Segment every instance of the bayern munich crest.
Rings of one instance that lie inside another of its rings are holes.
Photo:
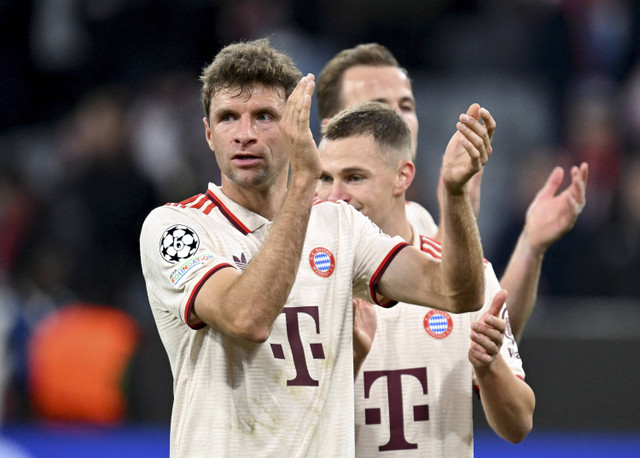
[[[314,272],[321,277],[329,277],[333,272],[335,268],[335,259],[332,253],[328,249],[321,247],[316,247],[311,252],[309,256],[309,262]]]
[[[199,239],[195,231],[188,227],[183,225],[174,225],[166,230],[161,239],[160,246],[160,251],[164,260],[173,263],[185,260],[196,253],[199,246]]]
[[[446,312],[439,310],[431,310],[424,316],[424,328],[429,335],[437,339],[444,339],[450,334],[453,328],[453,321],[450,315]]]

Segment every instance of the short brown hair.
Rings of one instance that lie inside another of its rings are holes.
[[[412,155],[411,141],[411,132],[403,118],[387,105],[381,102],[371,101],[359,103],[340,112],[330,119],[323,129],[323,141],[337,140],[357,136],[372,136],[375,143],[380,149],[386,161],[391,165],[400,160],[410,160]]]
[[[405,69],[401,67],[389,49],[379,43],[367,43],[341,51],[328,62],[318,76],[317,87],[318,112],[321,119],[329,118],[345,107],[341,99],[342,91],[342,81],[344,73],[349,69],[357,65],[382,67],[389,66],[398,68],[406,73]]]
[[[201,96],[206,116],[208,119],[211,100],[217,91],[237,86],[240,88],[240,94],[249,86],[256,83],[264,84],[271,87],[284,89],[285,100],[289,96],[303,75],[289,56],[274,49],[267,38],[257,39],[258,40],[239,42],[228,45],[218,52],[213,61],[203,69],[200,79],[202,83]]]

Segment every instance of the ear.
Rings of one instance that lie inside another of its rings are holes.
[[[212,151],[214,151],[213,142],[211,134],[211,130],[209,126],[208,121],[206,117],[203,118],[203,122],[205,129],[205,136],[207,143]]]
[[[323,118],[320,123],[320,129],[321,135],[323,134],[325,127],[329,121],[331,119],[329,118]]]
[[[413,162],[409,160],[401,161],[398,167],[396,175],[396,184],[394,188],[394,195],[397,196],[404,194],[411,184],[415,176],[415,166]]]

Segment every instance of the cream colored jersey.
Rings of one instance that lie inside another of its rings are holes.
[[[395,255],[407,245],[401,239],[386,236],[368,219],[345,203],[316,202],[311,213],[298,273],[290,295],[266,343],[254,344],[225,334],[198,321],[192,313],[195,297],[205,281],[222,268],[245,270],[264,242],[272,223],[228,199],[217,186],[211,184],[207,192],[177,204],[168,204],[152,211],[143,225],[141,236],[141,259],[152,312],[169,358],[174,379],[174,401],[171,424],[171,455],[175,457],[233,456],[350,456],[354,454],[353,408],[352,315],[352,293],[371,301],[380,277]]]
[[[405,201],[405,210],[407,219],[414,224],[415,224],[418,229],[420,234],[430,237],[434,237],[437,233],[438,227],[430,213],[422,206],[416,202],[412,201]]]
[[[500,287],[490,263],[485,261],[485,300],[483,308],[477,312],[458,314],[402,303],[390,309],[376,308],[378,326],[371,350],[362,367],[356,381],[356,455],[362,457],[376,456],[465,457],[473,456],[472,396],[473,392],[473,369],[468,357],[471,323],[479,318],[491,304],[491,300]],[[509,325],[500,351],[513,373],[522,378],[524,374],[516,343]],[[417,237],[417,228],[413,226],[415,246],[437,258],[441,252],[441,245],[426,236]],[[507,309],[503,306],[500,317],[507,318]]]

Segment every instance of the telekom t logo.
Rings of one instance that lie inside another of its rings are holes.
[[[284,308],[282,312],[285,316],[287,334],[296,370],[296,377],[292,380],[287,381],[287,386],[318,386],[318,381],[312,378],[308,370],[303,343],[301,339],[299,325],[299,314],[305,314],[311,317],[315,323],[316,331],[319,335],[319,311],[317,306],[311,306],[307,307],[296,307]],[[325,359],[323,348],[321,343],[310,343],[311,354],[314,359]],[[274,357],[278,359],[284,359],[285,357],[282,345],[272,343],[271,346]]]
[[[407,369],[363,372],[365,398],[369,398],[372,385],[379,379],[386,376],[389,414],[390,436],[388,443],[379,447],[380,451],[416,449],[418,445],[407,441],[404,432],[404,414],[402,390],[402,375],[411,376],[418,380],[421,385],[423,394],[427,394],[428,390],[427,383],[427,367]],[[365,424],[370,425],[381,424],[381,408],[366,408],[365,413]],[[413,421],[429,421],[429,415],[428,404],[413,406]]]

